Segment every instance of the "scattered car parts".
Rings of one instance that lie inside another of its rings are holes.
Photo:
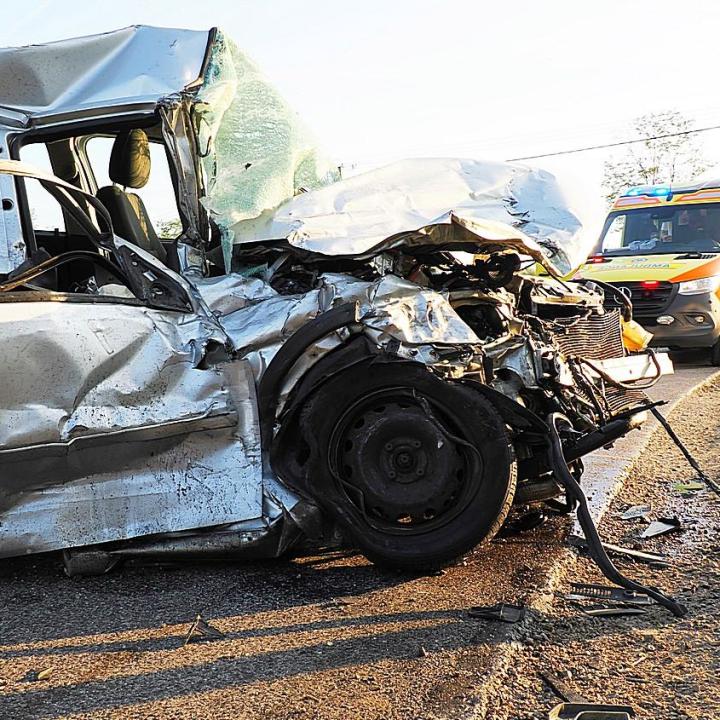
[[[621,587],[607,586],[595,584],[579,583],[571,582],[572,591],[566,595],[566,599],[573,600],[584,600],[588,599],[617,602],[634,605],[645,606],[653,604],[655,600],[645,593],[626,589]]]
[[[650,523],[640,535],[641,538],[646,539],[681,530],[682,528],[681,522],[678,518],[672,517],[674,518],[660,518]]]
[[[551,691],[563,701],[573,703],[585,703],[585,698],[568,686],[564,678],[559,677],[557,673],[545,670],[538,673],[541,678]],[[572,675],[567,671],[568,679]]]
[[[644,614],[647,606],[654,604],[654,600],[645,594],[631,591],[619,587],[571,582],[572,591],[565,595],[565,599],[571,602],[573,606],[588,616],[599,617],[607,617]]]
[[[184,639],[183,646],[195,641],[202,640],[217,640],[224,639],[226,635],[211,625],[203,618],[201,614],[198,614],[191,625]]]
[[[548,716],[549,720],[629,720],[635,716],[634,710],[631,706],[587,703],[561,703],[552,709]]]
[[[621,603],[613,604],[585,604],[572,601],[572,605],[585,614],[592,617],[612,617],[641,615],[645,614],[646,610],[640,607]]]
[[[569,499],[577,504],[577,517],[586,539],[589,551],[602,573],[611,581],[630,593],[641,595],[645,594],[677,616],[682,617],[687,613],[687,608],[656,588],[648,587],[627,578],[618,570],[607,555],[589,510],[587,500],[580,485],[570,472],[565,459],[558,429],[562,423],[567,424],[567,420],[559,414],[553,414],[547,419],[550,430],[551,451],[556,476],[563,486]]]
[[[511,604],[501,603],[491,606],[473,606],[468,611],[469,617],[488,620],[494,620],[509,623],[517,623],[525,617],[526,611],[526,607]]]
[[[631,507],[630,507],[621,514],[620,518],[624,520],[641,519],[647,519],[652,509],[650,505],[636,505]]]
[[[664,568],[669,566],[668,558],[665,555],[632,549],[616,545],[611,543],[603,542],[602,545],[608,554],[628,558],[632,560],[645,563],[657,569]],[[588,550],[588,544],[585,539],[577,536],[572,536],[568,539],[572,545],[584,550]]]

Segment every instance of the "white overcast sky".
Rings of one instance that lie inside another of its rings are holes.
[[[365,167],[409,156],[457,156],[502,159],[613,141],[629,136],[628,122],[640,114],[671,109],[682,111],[700,126],[720,124],[720,100],[717,96],[718,39],[720,35],[720,2],[705,0],[683,3],[660,0],[608,0],[593,3],[574,0],[508,0],[504,2],[477,0],[122,0],[79,3],[56,0],[25,0],[0,26],[0,45],[22,45],[105,31],[137,23],[193,28],[222,27],[264,70],[317,135],[322,145],[344,164]],[[602,210],[599,182],[606,150],[532,162],[569,181],[580,212],[593,221]],[[707,159],[720,162],[720,131],[702,135]]]

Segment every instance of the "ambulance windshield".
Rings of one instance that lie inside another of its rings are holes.
[[[655,208],[623,211],[611,214],[606,222],[598,250],[604,255],[622,256],[673,253],[711,253],[720,252],[720,203],[716,204],[682,205],[660,209]]]

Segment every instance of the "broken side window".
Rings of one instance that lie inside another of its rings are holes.
[[[80,214],[87,213],[84,227],[39,180],[33,177],[17,177],[16,182],[24,187],[28,211],[26,215],[25,236],[34,239],[28,245],[31,250],[25,262],[9,276],[8,281],[14,283],[27,273],[31,273],[26,282],[10,288],[11,291],[45,291],[96,295],[105,285],[121,286],[119,293],[123,298],[129,296],[120,272],[116,268],[105,251],[99,251],[88,229],[91,218],[87,207],[81,207]],[[78,207],[73,211],[78,214]],[[39,271],[47,266],[47,270]]]
[[[37,181],[27,181],[25,187],[33,227],[36,232],[51,233],[65,233],[67,228],[61,207],[40,185]],[[21,147],[20,156],[21,160],[30,164],[52,175],[53,171],[48,153],[47,146],[42,142]]]

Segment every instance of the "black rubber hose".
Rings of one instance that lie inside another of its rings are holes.
[[[581,487],[569,471],[565,460],[557,427],[558,422],[568,420],[559,413],[553,413],[548,416],[551,443],[550,457],[556,479],[563,486],[568,497],[577,501],[577,517],[584,534],[590,554],[605,577],[615,584],[629,591],[646,594],[678,617],[687,615],[687,608],[656,588],[643,585],[627,578],[618,570],[607,555],[589,510],[587,499]]]

